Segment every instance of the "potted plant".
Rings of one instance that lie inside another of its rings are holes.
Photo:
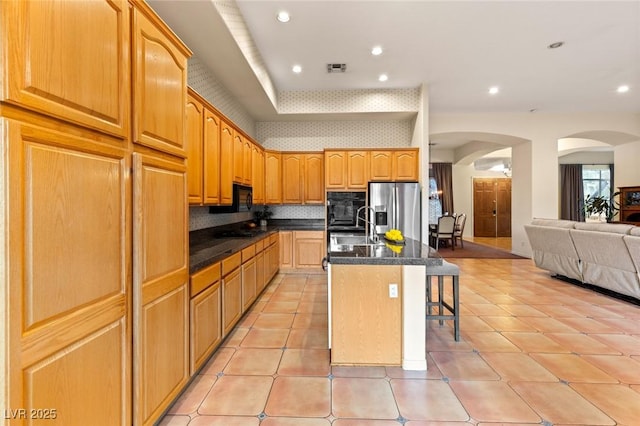
[[[584,204],[585,217],[588,218],[596,216],[600,218],[600,221],[603,217],[608,223],[612,220],[618,209],[617,203],[612,199],[620,193],[616,192],[610,196],[601,195],[593,196],[589,193],[585,199]]]
[[[266,206],[263,206],[262,210],[258,210],[254,212],[255,217],[256,219],[259,223],[261,227],[265,227],[267,226],[267,222],[270,217],[272,217],[273,213],[270,209],[268,205],[264,205]]]

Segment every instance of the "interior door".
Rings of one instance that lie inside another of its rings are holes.
[[[511,237],[511,178],[473,178],[474,230],[474,237]]]

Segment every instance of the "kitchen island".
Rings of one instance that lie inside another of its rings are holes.
[[[397,365],[408,370],[426,370],[425,279],[427,268],[442,264],[442,260],[434,250],[416,240],[406,239],[404,245],[396,245],[388,242],[359,244],[343,244],[332,240],[329,249],[329,292],[328,296],[329,334],[328,338],[332,365]]]

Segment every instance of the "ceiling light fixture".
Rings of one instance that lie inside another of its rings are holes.
[[[290,18],[290,16],[288,12],[284,11],[280,11],[277,16],[277,20],[280,22],[284,23],[289,22]]]
[[[547,46],[547,48],[552,49],[556,49],[563,46],[564,44],[564,42],[560,41],[552,43],[551,44]]]
[[[498,93],[499,92],[499,88],[496,86],[489,88],[488,92],[490,93],[488,94],[494,95]]]
[[[618,87],[617,90],[618,93],[624,93],[628,92],[630,88],[629,87],[628,85],[622,85]]]
[[[295,65],[292,67],[292,71],[297,74],[301,73],[302,69],[303,68],[299,65]]]
[[[381,54],[382,54],[382,47],[378,46],[376,46],[372,48],[371,53],[372,55],[377,56]]]
[[[381,74],[378,78],[378,79],[380,82],[384,82],[388,80],[388,76],[385,74]]]

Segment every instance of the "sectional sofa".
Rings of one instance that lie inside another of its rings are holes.
[[[537,266],[556,274],[640,300],[640,227],[626,224],[596,223],[587,223],[553,219],[534,219],[531,224],[524,226],[533,252],[533,260]]]

